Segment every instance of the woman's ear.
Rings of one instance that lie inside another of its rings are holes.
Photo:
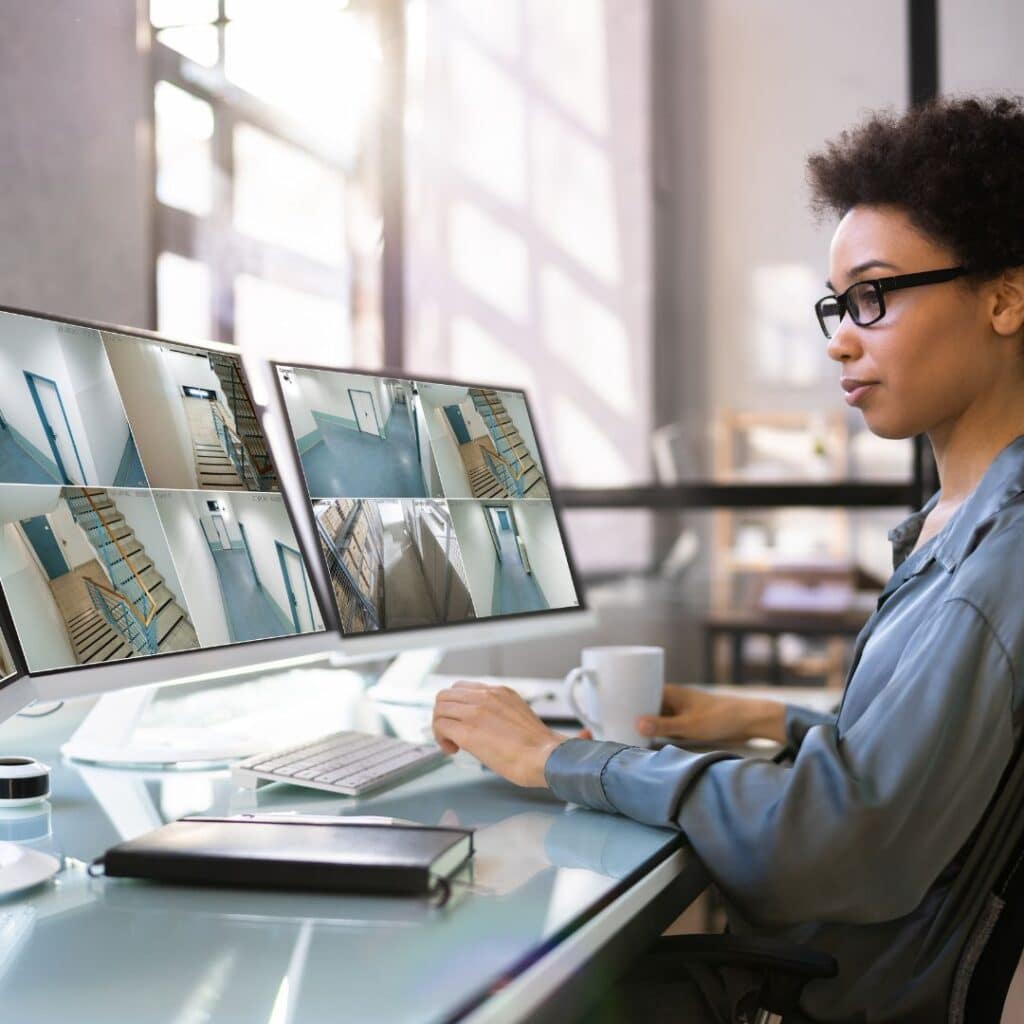
[[[994,330],[1001,336],[1012,336],[1018,334],[1024,326],[1024,267],[1015,267],[1004,270],[994,283],[994,299],[991,311],[991,323]]]

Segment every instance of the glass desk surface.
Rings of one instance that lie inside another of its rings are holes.
[[[38,757],[53,767],[51,800],[0,820],[0,836],[64,858],[64,868],[55,880],[29,894],[0,901],[0,1014],[7,1024],[119,1024],[254,1024],[312,1024],[343,1021],[430,1022],[455,1019],[479,1006],[488,994],[573,931],[682,845],[678,833],[560,803],[543,790],[517,789],[461,753],[440,768],[390,789],[357,799],[278,785],[255,792],[234,788],[228,771],[131,771],[63,762],[57,748],[68,732],[59,713],[48,727],[19,742],[18,720],[0,728],[0,750]],[[476,828],[473,867],[460,873],[448,906],[434,907],[416,899],[192,888],[88,877],[85,865],[112,845],[188,813],[242,813],[256,810],[327,814],[371,814]],[[368,728],[366,707],[335,728]],[[430,722],[427,709],[402,709],[406,724]],[[380,731],[402,732],[378,720]]]

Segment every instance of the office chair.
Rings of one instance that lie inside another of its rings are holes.
[[[1018,747],[981,822],[968,842],[959,873],[933,929],[931,949],[941,950],[951,936],[964,929],[964,922],[957,919],[957,909],[966,903],[983,907],[962,941],[946,1015],[950,1024],[1017,1024],[1002,1014],[1007,994],[1024,951],[1024,751]],[[838,965],[832,956],[810,948],[769,938],[741,937],[727,933],[661,936],[648,951],[651,970],[666,978],[678,976],[680,965],[697,962],[713,966],[734,966],[764,972],[762,986],[747,1011],[749,1024],[801,1024],[798,1001],[807,981],[836,977]],[[780,761],[792,756],[792,751],[784,750],[774,758]]]
[[[811,980],[832,978],[838,973],[838,964],[830,955],[802,946],[764,937],[743,937],[725,933],[661,936],[645,955],[645,973],[654,972],[666,978],[678,976],[680,965],[699,963],[715,967],[739,967],[763,973],[763,981],[759,990],[744,1008],[747,1024],[799,1024],[804,1018],[794,1016],[804,985]]]

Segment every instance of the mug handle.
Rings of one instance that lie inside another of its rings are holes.
[[[600,730],[600,726],[589,718],[584,712],[576,697],[576,687],[588,678],[593,679],[594,675],[592,670],[580,667],[571,669],[565,678],[564,683],[566,690],[567,701],[576,717],[588,728],[595,737]]]

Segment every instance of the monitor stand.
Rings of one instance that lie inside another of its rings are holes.
[[[311,741],[329,731],[327,709],[344,707],[367,698],[392,703],[423,703],[409,699],[441,661],[443,649],[421,649],[399,653],[373,686],[366,687],[364,677],[353,669],[353,660],[339,655],[302,667],[209,677],[202,689],[178,685],[141,687],[102,695],[61,749],[63,754],[74,760],[125,767],[158,765],[197,769],[226,764],[257,752]],[[377,654],[359,661],[381,661],[389,655]]]
[[[443,659],[445,652],[442,648],[427,648],[407,651],[397,655],[375,684],[367,689],[367,696],[376,701],[392,704],[411,704],[419,706],[424,702],[424,685]]]

